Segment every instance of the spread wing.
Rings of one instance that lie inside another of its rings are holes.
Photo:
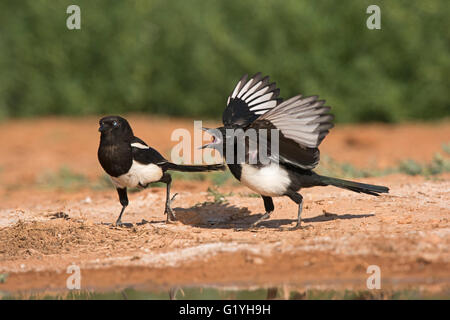
[[[150,147],[142,140],[135,136],[131,142],[133,160],[134,160],[142,164],[149,164],[151,163],[161,165],[168,163],[168,161],[156,150]]]
[[[278,105],[281,100],[277,98],[279,94],[279,89],[277,88],[275,83],[269,83],[269,76],[262,77],[261,73],[258,73],[247,80],[248,75],[244,75],[237,84],[229,97],[228,96],[227,106],[223,114],[223,122],[225,126],[239,126],[243,127],[247,126],[257,119],[257,118]]]
[[[279,132],[279,154],[271,157],[282,162],[288,163],[303,169],[312,169],[318,164],[320,157],[320,153],[318,147],[333,126],[332,121],[334,119],[333,115],[329,113],[330,107],[323,106],[325,102],[324,100],[318,100],[318,96],[304,97],[299,95],[285,101],[261,116],[253,123],[251,124],[250,128],[261,129],[277,129]],[[269,137],[267,144],[272,143]]]

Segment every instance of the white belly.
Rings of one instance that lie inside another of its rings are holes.
[[[111,177],[113,183],[115,187],[120,188],[126,188],[124,187],[132,188],[136,187],[140,184],[145,185],[149,183],[158,181],[162,178],[163,174],[162,169],[158,166],[154,164],[149,164],[145,165],[140,163],[133,160],[133,163],[128,173],[122,175],[118,177]]]
[[[265,167],[257,168],[247,164],[242,164],[241,183],[258,193],[262,195],[274,197],[284,195],[289,186],[290,180],[287,171],[283,168],[276,164],[271,164]]]

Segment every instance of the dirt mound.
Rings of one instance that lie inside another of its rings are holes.
[[[106,225],[92,223],[84,221],[74,221],[66,219],[57,219],[49,221],[41,222],[34,221],[28,222],[20,221],[13,226],[0,229],[0,261],[39,257],[51,255],[73,254],[103,252],[107,251],[116,252],[121,252],[128,251],[141,247],[147,243],[152,243],[154,247],[158,245],[155,237],[161,237],[161,233],[168,235],[170,231],[160,230],[152,233],[151,230],[146,230],[134,227],[128,228],[118,228]]]
[[[105,236],[106,230],[98,227],[94,228],[83,223],[66,221],[50,221],[46,223],[38,222],[26,222],[20,221],[11,227],[0,229],[0,259],[7,259],[25,255],[33,255],[37,254],[44,255],[55,254],[69,251],[75,244],[78,246],[87,245],[92,241]]]

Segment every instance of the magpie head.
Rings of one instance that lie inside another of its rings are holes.
[[[202,130],[208,133],[212,137],[212,141],[208,143],[201,146],[200,149],[210,148],[215,149],[222,153],[224,139],[225,137],[225,128],[221,127],[219,128],[214,129],[206,128],[202,128]]]
[[[100,127],[98,129],[102,137],[109,136],[113,136],[118,138],[123,137],[133,137],[133,132],[127,120],[119,116],[107,116],[100,119],[99,123]]]

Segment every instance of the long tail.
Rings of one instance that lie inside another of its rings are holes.
[[[389,187],[367,184],[335,178],[323,176],[319,176],[320,181],[327,185],[330,185],[349,190],[360,193],[363,193],[371,195],[378,196],[382,193],[389,193]]]
[[[172,163],[168,163],[168,170],[171,170],[185,172],[199,172],[212,171],[225,170],[225,166],[223,164],[205,165],[180,165]]]

